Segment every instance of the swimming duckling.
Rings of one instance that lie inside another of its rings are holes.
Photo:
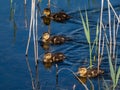
[[[67,20],[71,18],[69,15],[62,11],[57,13],[52,13],[51,15],[51,10],[49,8],[45,8],[43,12],[43,14],[47,17],[48,17],[53,20],[57,22],[65,22],[63,21]]]
[[[78,75],[79,73],[80,77],[89,77],[87,78],[97,77],[99,75],[104,73],[104,71],[103,70],[99,70],[99,71],[98,73],[97,68],[88,69],[84,67],[80,67],[78,70]]]
[[[57,36],[51,36],[50,38],[50,34],[47,32],[45,32],[42,37],[42,41],[43,43],[56,44],[62,44],[66,41],[70,40],[70,38],[64,37],[59,35]]]
[[[47,53],[45,53],[43,62],[46,63],[51,63],[63,61],[65,59],[65,55],[62,53],[55,53],[53,54],[49,52]]]

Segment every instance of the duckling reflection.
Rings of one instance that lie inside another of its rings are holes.
[[[48,17],[53,20],[57,22],[63,22],[71,18],[69,15],[62,11],[61,11],[57,13],[51,13],[51,12],[50,8],[45,8],[43,12],[43,14],[47,17]]]
[[[45,32],[44,34],[43,32],[42,41],[45,45],[45,43],[50,44],[63,44],[65,42],[70,40],[70,38],[61,36],[60,35],[54,36],[49,36],[51,35],[47,32]]]
[[[79,77],[81,76],[77,77],[82,81],[79,81],[85,84],[87,81],[87,77]]]
[[[42,17],[43,19],[43,23],[46,25],[50,25],[51,19],[52,18],[44,16]]]
[[[88,69],[84,67],[80,67],[78,70],[78,75],[81,77],[86,77],[93,78],[98,76],[99,75],[104,73],[104,71],[100,69],[98,73],[97,68]]]
[[[48,52],[44,54],[43,61],[45,63],[49,63],[60,62],[64,60],[66,58],[64,54],[60,52],[56,53],[52,53]]]
[[[45,50],[49,50],[50,49],[50,45],[47,43],[42,43],[40,44],[43,49]]]
[[[46,69],[50,69],[52,67],[52,63],[48,62],[49,63],[44,63],[43,61],[44,66]]]

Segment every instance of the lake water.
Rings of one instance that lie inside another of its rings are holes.
[[[31,39],[29,50],[27,59],[25,53],[27,42],[29,31],[31,8],[31,1],[27,0],[27,4],[25,8],[24,5],[24,1],[22,0],[13,0],[13,4],[10,4],[10,0],[3,0],[0,4],[0,37],[1,35],[0,42],[0,90],[32,90],[32,84],[30,75],[32,74],[33,79],[36,80],[36,84],[39,90],[73,90],[74,85],[75,86],[75,90],[84,90],[84,87],[82,85],[74,76],[70,71],[66,70],[61,71],[58,75],[58,79],[56,76],[56,66],[54,63],[50,68],[46,68],[42,62],[43,54],[44,56],[45,50],[39,45],[39,63],[36,71],[34,55],[33,37]],[[89,67],[89,47],[85,36],[83,27],[81,22],[79,9],[82,13],[84,15],[85,8],[88,12],[88,16],[90,23],[91,39],[93,40],[96,32],[96,28],[97,20],[98,22],[100,16],[100,12],[101,0],[51,0],[51,9],[54,13],[55,12],[63,10],[71,16],[72,18],[64,23],[59,23],[52,21],[51,20],[50,26],[51,34],[54,35],[64,35],[68,37],[72,38],[72,41],[64,43],[65,44],[59,45],[51,45],[50,48],[50,52],[60,52],[64,53],[67,57],[64,62],[58,63],[58,69],[63,68],[68,68],[77,73],[78,67],[83,66]],[[91,79],[94,85],[95,90],[104,90],[104,88],[103,77],[106,81],[110,82],[109,64],[108,61],[107,54],[105,51],[101,67],[105,72],[105,74],[97,78],[95,78]],[[42,34],[48,30],[48,26],[44,25],[44,24],[39,14],[38,17],[38,34],[39,38],[40,38]],[[120,0],[111,0],[111,2],[115,9],[118,15],[120,12]],[[103,18],[104,23],[108,25],[108,21],[107,8],[107,3],[105,3]],[[47,0],[42,0],[42,1],[39,5],[42,12],[47,6]],[[118,43],[117,47],[118,51],[118,60],[119,62],[119,58],[120,54],[119,48],[120,32],[118,31],[117,43]],[[88,82],[87,80],[86,85],[87,85],[89,89],[91,86],[89,80]],[[94,63],[94,66],[97,66],[97,63]],[[120,63],[120,61],[117,65],[119,67]],[[30,71],[31,68],[31,73]]]

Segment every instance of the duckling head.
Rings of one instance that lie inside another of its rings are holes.
[[[51,64],[52,60],[52,53],[49,52],[45,54],[44,57],[44,62],[46,63],[50,62]]]
[[[83,67],[82,67],[78,69],[78,72],[81,77],[86,77],[87,72],[87,68]]]
[[[43,34],[42,39],[43,42],[48,42],[46,41],[50,38],[50,34],[47,32]]]
[[[43,12],[44,15],[46,16],[50,16],[51,13],[50,8],[45,8]]]

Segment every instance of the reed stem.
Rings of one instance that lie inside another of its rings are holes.
[[[101,55],[100,54],[101,50],[99,49],[101,49],[100,44],[101,46],[101,40],[102,28],[102,22],[103,12],[104,0],[101,0],[101,7],[100,20],[100,25],[99,38],[98,51],[98,67],[97,65],[98,69],[98,73],[99,72],[99,68],[101,60]]]
[[[110,57],[112,54],[112,36],[111,32],[112,34],[111,29],[111,15],[109,3],[109,0],[107,0],[108,2],[108,16],[109,20],[108,18],[109,24],[109,36],[110,38],[109,43],[110,47],[109,45],[110,50],[109,48],[110,52]]]

